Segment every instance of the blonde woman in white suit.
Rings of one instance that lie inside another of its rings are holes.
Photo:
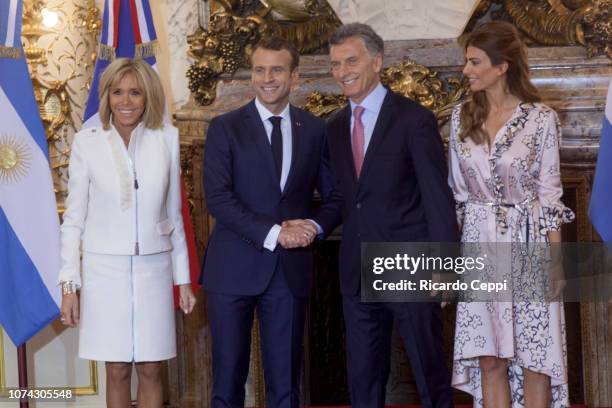
[[[79,328],[79,354],[81,358],[106,362],[107,390],[107,407],[130,407],[130,378],[134,363],[139,378],[138,399],[140,407],[162,407],[161,362],[176,356],[176,344],[172,289],[173,283],[180,287],[180,306],[185,313],[191,313],[195,304],[195,298],[191,290],[185,237],[181,213],[178,130],[163,121],[165,99],[160,79],[145,60],[120,58],[111,63],[101,77],[99,91],[100,100],[99,111],[102,126],[81,130],[74,138],[69,168],[68,194],[62,227],[62,264],[60,278],[63,294],[61,313],[63,324]]]

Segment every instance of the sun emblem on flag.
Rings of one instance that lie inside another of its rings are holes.
[[[0,134],[0,183],[6,184],[16,182],[26,175],[31,163],[32,156],[28,147],[26,144],[18,140],[15,136],[3,134]]]

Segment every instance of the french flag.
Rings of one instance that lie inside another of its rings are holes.
[[[612,140],[612,82],[609,87],[603,122],[597,163],[589,210],[589,215],[592,223],[604,242],[612,244]]]
[[[88,98],[83,118],[84,119],[83,128],[101,125],[98,116],[99,101],[98,90],[100,77],[102,73],[114,58],[119,57],[131,58],[138,57],[145,58],[150,65],[157,71],[155,55],[157,44],[155,31],[151,12],[148,0],[105,0],[104,7],[103,23],[98,53],[91,86],[91,91]]]
[[[45,327],[59,315],[60,289],[56,286],[60,265],[60,244],[59,221],[48,155],[48,147],[44,128],[40,118],[21,42],[22,0],[1,0],[0,5],[0,89],[0,323],[15,345],[20,346]]]

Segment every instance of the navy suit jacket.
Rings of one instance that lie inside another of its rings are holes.
[[[365,156],[361,174],[357,180],[351,148],[350,105],[341,110],[328,124],[327,130],[330,159],[336,180],[336,192],[333,199],[342,201],[342,241],[339,260],[341,291],[346,295],[358,295],[360,288],[360,264],[361,242],[457,242],[459,238],[454,201],[447,179],[447,168],[442,141],[438,131],[436,119],[432,112],[413,101],[388,90],[384,100]]]
[[[333,203],[323,204],[315,215],[312,207],[314,190],[317,189],[325,202],[333,188],[333,180],[329,166],[325,136],[325,122],[298,108],[290,106],[290,116],[292,124],[292,161],[284,192],[280,190],[270,143],[263,124],[253,101],[243,107],[215,118],[211,122],[208,130],[204,158],[204,185],[207,208],[216,221],[207,249],[201,279],[205,291],[237,295],[257,295],[265,290],[279,261],[289,287],[294,295],[304,297],[310,293],[312,278],[312,252],[310,247],[284,250],[279,243],[273,253],[263,247],[264,240],[273,225],[289,219],[300,218],[312,218],[326,231],[330,231],[339,220],[339,207]]]

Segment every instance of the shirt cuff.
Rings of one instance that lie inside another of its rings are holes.
[[[275,224],[270,230],[265,239],[264,242],[263,246],[267,249],[272,252],[274,251],[277,245],[278,239],[278,237],[281,231],[281,226],[277,224]]]
[[[311,222],[315,225],[317,232],[317,236],[320,236],[324,234],[324,232],[321,226],[315,221],[311,219],[308,219],[306,220]]]

